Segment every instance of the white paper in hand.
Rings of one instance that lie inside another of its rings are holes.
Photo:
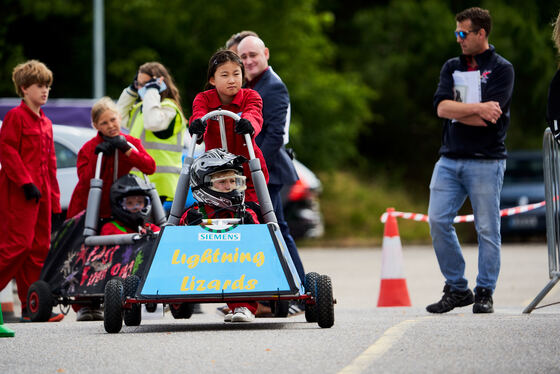
[[[480,70],[470,71],[465,72],[461,71],[456,71],[452,74],[454,82],[454,97],[455,101],[465,103],[477,103],[481,102],[481,93]],[[452,122],[456,122],[455,118]]]

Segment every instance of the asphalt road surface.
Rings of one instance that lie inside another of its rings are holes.
[[[420,373],[560,373],[560,307],[555,305],[538,309],[529,314],[522,314],[523,309],[549,281],[547,251],[544,242],[525,245],[504,245],[500,278],[494,297],[496,313],[488,315],[473,315],[471,307],[457,309],[444,315],[431,315],[425,311],[425,306],[440,299],[443,282],[431,246],[405,246],[403,251],[405,272],[412,307],[376,308],[379,293],[381,268],[381,248],[357,249],[302,249],[300,253],[307,271],[314,271],[332,276],[335,299],[335,326],[323,330],[313,323],[306,323],[304,315],[282,319],[260,318],[249,324],[226,324],[215,311],[220,304],[202,304],[203,313],[194,315],[190,320],[175,321],[168,313],[157,319],[144,320],[139,327],[124,327],[120,334],[106,334],[102,322],[76,322],[72,311],[61,323],[6,323],[15,333],[15,338],[0,338],[0,373],[137,373],[141,372],[180,373]],[[477,251],[475,247],[466,247],[467,275],[472,288],[476,277]],[[539,305],[560,301],[560,286],[556,286]]]

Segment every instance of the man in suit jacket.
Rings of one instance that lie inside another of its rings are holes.
[[[296,182],[298,178],[294,165],[286,150],[285,145],[288,141],[288,137],[290,114],[290,101],[287,88],[280,78],[268,64],[269,52],[262,40],[255,36],[251,35],[242,39],[237,46],[238,53],[242,60],[246,71],[247,87],[255,90],[261,95],[263,102],[263,126],[261,132],[256,138],[256,142],[262,151],[266,162],[269,173],[268,189],[277,219],[285,241],[303,283],[305,277],[304,270],[296,246],[284,217],[282,201],[280,191],[283,185],[290,185]]]

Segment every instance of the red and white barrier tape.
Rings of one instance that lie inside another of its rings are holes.
[[[539,208],[545,205],[545,201],[542,202],[524,205],[500,210],[500,217],[514,215],[522,213]],[[404,219],[408,219],[417,221],[428,222],[428,215],[419,213],[413,213],[393,211],[391,214],[395,217],[399,217]],[[467,222],[474,222],[474,215],[470,214],[471,215],[456,216],[453,221],[454,223]],[[385,223],[387,218],[387,212],[384,212],[380,218],[381,222]]]

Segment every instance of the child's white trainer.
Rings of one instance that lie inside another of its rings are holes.
[[[244,307],[237,307],[239,308],[235,308],[231,321],[232,322],[249,322],[253,321],[255,317],[254,315],[248,308]]]

